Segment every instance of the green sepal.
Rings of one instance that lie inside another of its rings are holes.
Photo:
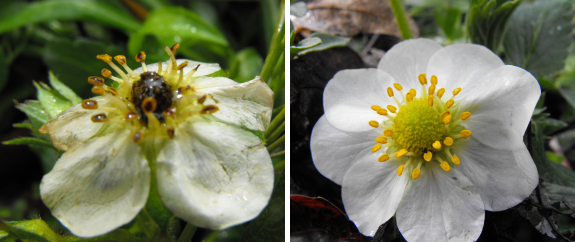
[[[34,119],[38,121],[43,124],[44,124],[50,120],[49,116],[42,106],[40,102],[36,100],[29,100],[22,104],[17,104],[16,107],[18,109],[25,113],[31,120]]]
[[[52,143],[44,140],[32,137],[25,137],[21,138],[18,138],[2,142],[4,143],[2,144],[9,145],[33,145],[40,146],[42,147],[55,149],[55,148]]]
[[[78,103],[82,102],[82,99],[74,92],[67,86],[64,84],[50,71],[49,74],[49,80],[52,87],[60,94],[67,99],[72,102],[72,105],[78,104]]]
[[[37,90],[38,100],[50,118],[54,118],[58,116],[62,112],[73,105],[71,102],[55,90],[54,90],[44,83],[33,82]]]

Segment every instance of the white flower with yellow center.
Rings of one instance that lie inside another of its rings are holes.
[[[126,69],[126,73],[113,63],[110,55],[99,55],[98,58],[108,63],[121,77],[114,77],[108,69],[102,69],[102,75],[115,81],[117,88],[106,85],[102,77],[91,77],[87,80],[93,84],[93,93],[100,95],[68,109],[42,127],[40,132],[48,133],[57,149],[66,151],[48,174],[43,177],[40,187],[41,198],[55,216],[74,234],[83,237],[97,236],[111,231],[131,221],[145,205],[150,189],[150,179],[156,179],[159,193],[164,204],[174,215],[200,227],[219,229],[247,221],[257,216],[267,204],[273,188],[273,167],[269,153],[258,137],[246,129],[264,131],[269,125],[273,103],[273,93],[261,78],[240,84],[224,77],[207,76],[220,70],[219,65],[201,63],[188,60],[175,60],[174,55],[179,45],[165,49],[171,58],[168,62],[145,65],[145,53],[141,52],[135,58],[143,67],[133,70],[128,67],[124,56],[115,56],[115,60]]]
[[[364,235],[373,236],[379,227],[395,214],[399,230],[407,241],[475,241],[479,236],[483,227],[485,210],[498,211],[513,207],[529,196],[538,183],[538,174],[534,163],[523,141],[523,136],[541,92],[537,80],[528,72],[520,68],[504,64],[501,59],[485,47],[471,44],[460,44],[443,47],[431,40],[417,39],[400,42],[384,55],[377,68],[339,71],[326,86],[323,99],[325,114],[315,125],[310,142],[314,164],[322,174],[342,186],[342,197],[346,212]]]

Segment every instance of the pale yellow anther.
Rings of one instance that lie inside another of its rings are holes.
[[[452,113],[448,110],[447,110],[443,112],[440,117],[442,118],[440,119],[444,119],[446,116],[451,114]]]
[[[409,92],[412,96],[414,99],[416,96],[416,90],[412,88],[411,88]]]
[[[443,117],[443,121],[445,125],[448,125],[450,122],[452,118],[452,117],[451,115],[447,115],[444,119]]]
[[[453,145],[454,142],[452,138],[450,137],[446,137],[443,143],[447,146],[449,146]]]
[[[384,154],[382,155],[378,158],[379,163],[380,162],[384,162],[388,160],[389,160],[389,156],[388,154]]]
[[[388,129],[384,130],[383,134],[388,137],[392,137],[393,135],[393,131],[391,129]]]
[[[427,152],[423,155],[424,159],[425,160],[429,162],[430,160],[431,162],[432,156],[433,158],[432,152],[429,151]]]
[[[401,85],[398,83],[394,83],[393,86],[399,91],[401,91],[403,89]]]
[[[420,174],[420,172],[421,172],[419,168],[415,168],[412,173],[412,177],[414,180],[418,178]]]
[[[380,137],[376,137],[375,141],[378,143],[384,144],[387,143],[387,137],[383,136],[378,136]]]
[[[457,88],[453,90],[453,94],[454,96],[458,94],[461,90],[463,88],[460,87],[458,88]]]
[[[377,113],[380,115],[388,115],[388,113],[386,109],[382,108],[378,110],[377,109]]]
[[[437,91],[437,95],[440,99],[442,97],[445,92],[445,89],[443,88],[442,88]]]
[[[402,150],[397,151],[395,155],[396,158],[399,159],[406,155],[409,152],[405,149],[400,149]]]
[[[454,101],[455,100],[451,99],[449,100],[448,100],[446,104],[447,108],[451,108],[453,106],[454,102]]]
[[[460,159],[455,155],[454,154],[451,158],[451,161],[456,165],[460,165]]]
[[[433,96],[429,96],[428,99],[428,104],[429,106],[433,106]]]
[[[469,130],[464,130],[459,134],[461,134],[461,138],[467,138],[471,136],[471,131]]]
[[[381,149],[381,145],[380,144],[376,144],[371,150],[371,152],[376,152]]]
[[[412,97],[411,93],[407,93],[406,96],[406,101],[409,102],[413,100],[413,95]]]
[[[461,120],[465,120],[469,118],[471,114],[470,112],[463,112],[460,116]]]
[[[445,171],[448,172],[450,171],[450,167],[448,163],[445,161],[444,161],[440,164],[441,168]]]
[[[397,172],[398,176],[401,176],[404,169],[404,165],[400,165],[398,168]]]
[[[441,145],[440,141],[435,141],[432,145],[433,148],[438,150],[441,149]]]
[[[435,91],[436,85],[431,85],[428,90],[429,95],[433,95]]]
[[[389,96],[389,97],[393,97],[394,95],[394,93],[391,87],[389,87],[387,88],[387,92]]]
[[[422,86],[423,85],[427,84],[426,74],[424,72],[422,75],[421,73],[418,77],[418,79]]]
[[[372,121],[369,121],[369,125],[375,128],[379,127],[379,122],[374,120],[370,120]]]
[[[372,110],[377,111],[380,109],[381,109],[381,107],[377,105],[372,105],[371,108]]]
[[[397,110],[397,108],[391,105],[387,105],[387,109],[392,113],[395,113]]]
[[[431,78],[431,82],[433,85],[437,85],[438,81],[437,76],[436,75],[432,75]]]

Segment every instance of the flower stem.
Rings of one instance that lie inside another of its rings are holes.
[[[267,137],[274,133],[274,132],[280,124],[281,125],[284,121],[285,123],[285,106],[284,106],[279,114],[274,117],[270,124],[268,128],[264,133],[264,136]]]
[[[197,227],[190,223],[187,223],[185,227],[178,240],[178,242],[190,242],[197,228]]]
[[[285,143],[285,134],[278,139],[270,145],[267,147],[268,151],[268,152],[272,152],[280,146]]]
[[[274,141],[284,132],[285,128],[285,121],[284,121],[279,128],[278,128],[268,137],[266,137],[266,141],[268,142],[272,142]]]
[[[285,150],[284,150],[271,154],[270,155],[272,159],[275,158],[283,156],[285,156]]]
[[[283,170],[284,168],[285,170],[285,160],[284,160],[280,162],[278,162],[278,163],[274,165],[274,170],[275,172],[279,172]]]
[[[406,16],[404,9],[400,0],[390,0],[391,7],[394,14],[403,39],[405,40],[406,39],[413,38],[413,36],[409,26],[409,23]]]
[[[260,73],[261,78],[267,83],[278,61],[278,59],[285,50],[285,42],[284,38],[285,34],[285,24],[283,20],[283,8],[284,4],[282,2],[280,9],[280,14],[281,18],[278,18],[278,25],[276,25],[279,30],[274,35],[264,64]]]

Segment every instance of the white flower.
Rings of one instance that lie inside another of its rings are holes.
[[[125,68],[127,74],[111,62],[111,57],[107,55],[98,56],[120,74],[120,78],[114,77],[108,69],[101,70],[104,77],[113,79],[120,85],[116,88],[105,85],[102,77],[90,77],[89,82],[95,85],[92,91],[101,95],[85,101],[68,109],[42,127],[40,132],[49,133],[56,148],[66,151],[48,174],[43,177],[40,187],[41,197],[54,216],[74,234],[83,237],[92,237],[107,233],[131,221],[145,205],[150,191],[151,179],[156,179],[158,191],[165,206],[176,216],[198,226],[213,229],[220,229],[250,220],[257,216],[267,204],[273,188],[273,168],[269,154],[259,138],[245,129],[264,131],[269,125],[273,103],[273,93],[261,78],[240,84],[224,77],[211,77],[207,76],[220,70],[219,65],[201,63],[188,60],[176,60],[173,55],[179,45],[166,49],[171,61],[146,66],[143,51],[135,58],[143,67],[132,71],[126,64],[125,56],[115,56],[115,60]]]
[[[494,53],[482,46],[470,44],[460,44],[443,47],[431,40],[417,39],[400,42],[384,55],[377,68],[339,71],[326,86],[323,99],[325,114],[316,124],[312,132],[311,147],[314,164],[322,174],[342,186],[342,194],[345,210],[363,234],[373,236],[379,225],[383,224],[395,214],[399,230],[407,241],[475,241],[479,236],[483,227],[485,210],[500,211],[513,207],[527,198],[538,183],[538,174],[534,163],[522,139],[541,91],[537,81],[531,74],[520,68],[504,64]]]

